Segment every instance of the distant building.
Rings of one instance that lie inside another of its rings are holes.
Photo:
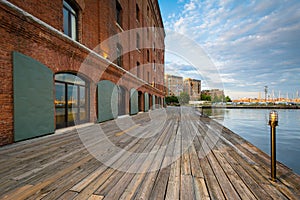
[[[168,96],[173,96],[171,95],[178,96],[179,96],[182,91],[183,93],[183,77],[179,76],[172,75],[168,74],[165,74],[165,78],[166,94]]]
[[[203,94],[211,96],[212,101],[215,97],[224,97],[224,91],[222,90],[216,89],[213,89],[209,90],[204,90],[200,93]]]
[[[201,93],[201,80],[191,79],[192,78],[187,78],[185,79],[184,80],[184,92],[188,93],[190,97],[191,102],[192,101],[196,101],[200,99]]]

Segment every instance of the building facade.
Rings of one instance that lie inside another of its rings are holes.
[[[165,74],[165,78],[166,94],[168,96],[179,96],[183,91],[183,77],[167,74]]]
[[[201,80],[193,79],[189,78],[185,78],[187,79],[184,79],[184,92],[185,92],[190,96],[190,100],[192,101],[196,101],[200,99],[201,95]]]
[[[214,99],[218,98],[219,99],[222,101],[223,100],[225,100],[224,91],[219,89],[212,89],[210,90],[203,90],[202,93],[203,94],[211,96],[211,100],[214,101]]]
[[[14,0],[0,1],[0,52],[0,79],[1,83],[0,90],[0,146],[27,139],[54,133],[56,129],[88,122],[101,122],[115,118],[119,115],[133,114],[162,106],[164,99],[164,39],[165,35],[159,6],[157,0],[62,0],[42,1],[28,0],[24,1]]]

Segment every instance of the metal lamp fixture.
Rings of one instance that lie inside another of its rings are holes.
[[[271,177],[272,181],[276,181],[276,126],[278,126],[278,113],[275,111],[271,111],[269,115],[269,124],[271,128],[270,130],[271,132]]]

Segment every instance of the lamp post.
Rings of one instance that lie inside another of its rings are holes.
[[[276,181],[276,126],[278,126],[278,113],[275,111],[271,111],[269,115],[269,124],[271,128],[270,127],[271,135],[271,177],[272,181]]]

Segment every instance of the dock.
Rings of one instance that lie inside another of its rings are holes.
[[[63,130],[58,133],[5,146],[0,148],[0,199],[76,199],[80,200],[121,199],[167,199],[171,200],[180,199],[188,200],[195,199],[300,199],[300,176],[278,161],[277,166],[277,181],[273,182],[270,178],[270,157],[250,143],[215,121],[201,115],[196,109],[189,107],[169,107],[131,116],[121,117],[117,119],[98,124]]]

